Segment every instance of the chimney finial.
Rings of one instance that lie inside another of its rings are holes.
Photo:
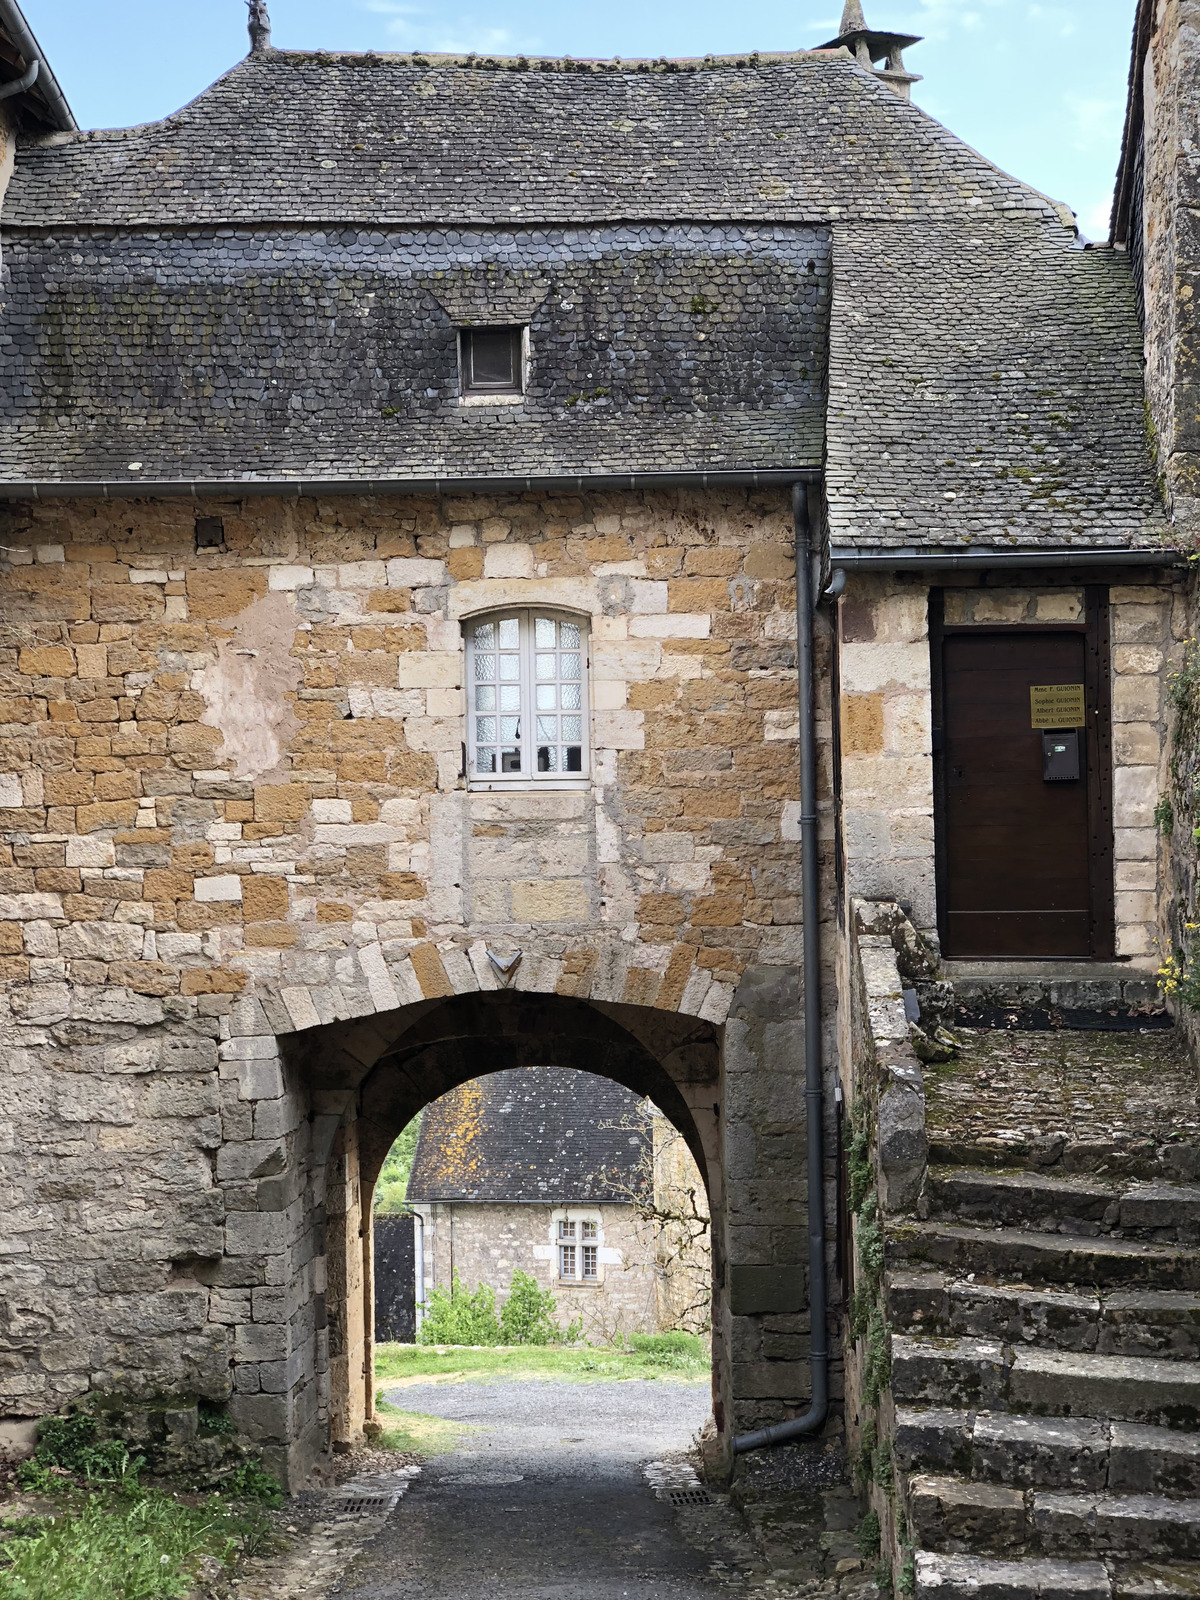
[[[861,0],[846,0],[840,31],[841,36],[856,32],[865,32],[867,27],[862,9]]]
[[[257,54],[270,49],[271,25],[265,0],[247,0],[249,12],[248,26],[251,43],[251,54]]]
[[[904,66],[903,49],[920,42],[918,37],[869,28],[865,21],[861,0],[845,0],[840,36],[817,48],[822,50],[845,49],[852,54],[860,67],[873,74],[904,98],[909,98],[912,84],[920,81],[919,75],[909,73]],[[880,61],[886,63],[881,69],[875,65]]]

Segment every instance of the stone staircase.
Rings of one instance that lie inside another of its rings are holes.
[[[927,1072],[930,1166],[916,1216],[887,1221],[884,1295],[891,1331],[891,1454],[897,1507],[911,1553],[905,1588],[944,1600],[1012,1600],[1028,1596],[1127,1600],[1200,1595],[1200,1182],[1200,1125],[1195,1080],[1170,1032],[1008,1034],[976,1033],[960,1061]]]

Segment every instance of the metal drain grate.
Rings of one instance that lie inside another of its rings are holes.
[[[677,1507],[707,1505],[712,1504],[711,1498],[707,1491],[702,1488],[672,1488],[667,1491],[666,1496],[670,1504]]]
[[[393,1495],[367,1495],[344,1499],[336,1502],[338,1516],[354,1515],[359,1516],[375,1515],[388,1512],[400,1497]]]

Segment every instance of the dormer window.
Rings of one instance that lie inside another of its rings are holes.
[[[459,332],[460,350],[461,393],[464,398],[476,399],[491,398],[509,399],[520,396],[524,391],[525,331],[522,326],[463,327]]]

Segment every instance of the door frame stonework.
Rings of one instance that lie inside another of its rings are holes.
[[[945,623],[945,588],[932,588],[929,593],[935,877],[939,937],[948,955],[947,787],[944,728],[945,681],[944,650],[946,638],[958,635],[1044,635],[1054,633],[1079,633],[1085,638],[1085,690],[1090,722],[1086,741],[1089,891],[1090,895],[1090,950],[1088,956],[1070,959],[1109,961],[1115,958],[1115,903],[1113,815],[1112,662],[1109,589],[1106,585],[1084,584],[1084,619],[1079,623]],[[1021,958],[997,955],[996,961]]]

